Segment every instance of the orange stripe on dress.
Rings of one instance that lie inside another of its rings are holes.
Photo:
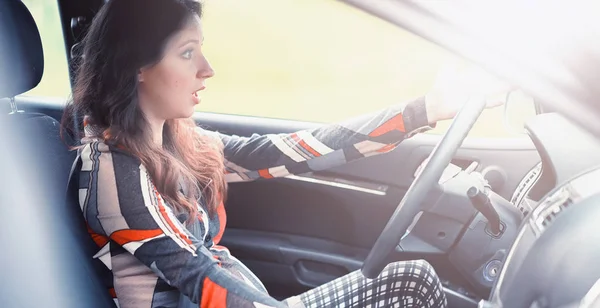
[[[266,179],[270,179],[273,178],[273,177],[268,170],[269,169],[261,169],[263,170],[259,170],[258,172],[260,176]]]
[[[121,246],[126,244],[130,242],[138,241],[142,241],[148,239],[161,235],[163,232],[161,229],[147,230],[123,229],[125,230],[119,230],[112,233],[111,238]]]
[[[156,189],[154,189],[155,195],[158,201],[159,212],[163,218],[169,225],[176,235],[182,239],[189,245],[193,248],[195,252],[196,248],[186,234],[180,231],[177,227],[171,220],[168,215],[164,206],[161,201],[161,197]]]
[[[90,224],[86,224],[87,230],[89,234],[94,241],[99,247],[103,247],[108,243],[109,239],[108,237],[99,234],[94,232],[89,225]]]
[[[201,299],[200,308],[222,308],[227,307],[227,290],[221,286],[215,283],[207,277],[203,281],[202,294]]]
[[[294,134],[291,135],[291,137],[294,141],[298,142],[299,145],[306,150],[316,157],[322,156],[321,155],[321,154],[315,150],[304,141],[305,140],[300,139],[298,135],[294,133]]]
[[[115,299],[113,298],[117,298],[116,292],[114,288],[109,288],[109,296],[110,294],[111,298]]]
[[[225,209],[224,204],[221,200],[217,208],[217,213],[219,221],[219,230],[217,234],[213,239],[214,246],[218,244],[222,238],[226,225],[227,218]]]
[[[376,151],[380,153],[385,153],[390,151],[394,149],[395,147],[395,145],[393,144],[389,144],[383,147]]]
[[[380,126],[374,130],[368,135],[371,137],[377,137],[385,134],[392,131],[397,130],[402,131],[400,132],[405,132],[405,129],[402,112],[394,117],[390,119]]]

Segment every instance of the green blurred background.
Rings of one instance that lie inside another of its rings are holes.
[[[332,122],[369,112],[422,95],[430,88],[438,71],[444,64],[457,59],[437,46],[379,19],[334,0],[204,0],[205,10],[203,18],[205,39],[204,52],[217,74],[207,82],[208,87],[203,93],[199,111],[320,122]],[[67,98],[70,94],[66,57],[56,0],[23,0],[33,14],[41,33],[45,56],[45,74],[39,86],[26,94]],[[503,108],[497,108],[483,113],[470,135],[476,137],[515,137],[503,127]],[[518,123],[535,113],[532,102],[527,96],[520,95],[518,108],[514,108],[510,117]],[[450,125],[447,120],[430,133],[441,133]]]

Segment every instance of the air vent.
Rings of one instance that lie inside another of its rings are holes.
[[[596,183],[600,177],[600,167],[597,167],[579,176],[549,193],[536,207],[530,215],[528,223],[535,235],[538,237],[546,230],[551,227],[558,217],[567,211],[581,200],[597,194],[600,192]]]
[[[541,175],[542,167],[542,163],[540,162],[526,174],[517,187],[511,199],[511,203],[516,206],[521,212],[525,216],[532,210],[531,201],[526,198],[530,190],[537,182]]]
[[[569,186],[564,186],[550,196],[540,205],[536,209],[533,215],[534,231],[539,236],[543,231],[549,227],[562,212],[573,204],[573,200],[571,198],[569,190]]]
[[[523,214],[524,217],[528,215],[530,211],[534,208],[537,203],[537,202],[531,199],[526,196],[527,197],[524,197],[517,207],[519,211]]]

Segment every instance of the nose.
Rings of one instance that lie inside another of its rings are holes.
[[[213,69],[205,56],[202,56],[198,67],[199,67],[197,75],[197,77],[201,79],[205,79],[213,77],[215,73]]]

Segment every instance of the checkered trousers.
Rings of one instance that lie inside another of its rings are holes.
[[[351,308],[349,307],[365,308],[400,307],[404,308],[421,307],[446,307],[446,298],[441,284],[432,266],[424,260],[414,260],[416,261],[397,262],[389,264],[382,272],[379,277],[372,279],[365,278],[359,270],[287,300],[290,307],[319,308],[328,307]]]

